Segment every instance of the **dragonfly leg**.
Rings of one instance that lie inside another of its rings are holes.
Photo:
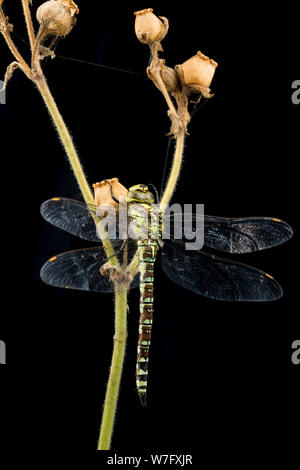
[[[120,203],[118,199],[114,196],[112,190],[112,186],[109,180],[105,179],[105,182],[109,184],[110,186],[110,190],[112,199],[119,204]]]

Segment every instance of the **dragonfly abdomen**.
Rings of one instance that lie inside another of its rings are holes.
[[[157,242],[149,239],[148,240],[138,241],[138,251],[140,271],[140,309],[139,332],[139,336],[137,352],[136,379],[137,389],[141,402],[145,406],[146,404],[146,399],[148,372],[149,351],[151,342],[151,338],[153,317],[153,300],[154,278],[154,267],[155,259],[158,247]]]

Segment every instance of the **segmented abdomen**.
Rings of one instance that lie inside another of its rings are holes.
[[[147,239],[149,240],[139,240],[137,243],[138,247],[138,251],[140,271],[140,309],[139,332],[137,355],[136,376],[137,390],[143,405],[146,405],[146,397],[147,385],[148,369],[149,347],[150,349],[153,315],[153,293],[154,271],[154,264],[158,246],[156,241]]]

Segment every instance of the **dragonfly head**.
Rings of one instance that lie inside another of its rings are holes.
[[[130,187],[127,196],[127,202],[130,203],[144,203],[151,204],[155,202],[155,200],[154,196],[149,190],[148,186],[143,184],[139,184]]]

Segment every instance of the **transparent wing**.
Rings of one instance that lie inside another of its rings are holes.
[[[283,292],[279,284],[269,275],[261,271],[246,265],[219,258],[213,255],[200,251],[184,251],[184,244],[172,241],[165,241],[162,253],[162,268],[166,275],[173,281],[183,287],[201,295],[212,299],[228,301],[268,301],[275,300],[281,297]]]
[[[94,220],[91,214],[96,215],[96,206],[86,205],[85,203],[71,199],[65,198],[53,198],[44,202],[41,206],[41,214],[44,219],[56,227],[88,241],[99,242],[99,238]]]
[[[48,284],[57,287],[99,292],[113,292],[114,288],[108,276],[103,276],[100,272],[100,268],[107,260],[106,254],[102,248],[96,247],[83,249],[73,251],[69,251],[55,256],[46,262],[41,269],[40,275],[42,280]],[[139,286],[139,277],[137,274],[129,288],[133,288]],[[120,242],[120,248],[122,244]]]
[[[273,247],[282,244],[291,238],[293,234],[292,228],[284,221],[274,218],[256,217],[234,218],[226,218],[204,215],[204,245],[210,248],[225,252],[234,253],[248,253]],[[185,225],[185,231],[183,240],[190,240],[192,233],[192,229],[194,229],[197,222],[203,225],[203,218],[194,214],[184,214],[192,223],[190,228]],[[170,234],[174,234],[174,226],[176,219],[176,214],[171,214],[170,219]]]
[[[249,218],[225,218],[206,216],[204,224],[204,245],[221,251],[233,253],[246,253],[265,249],[277,246],[289,240],[293,234],[292,228],[285,222],[281,220],[273,218]]]

